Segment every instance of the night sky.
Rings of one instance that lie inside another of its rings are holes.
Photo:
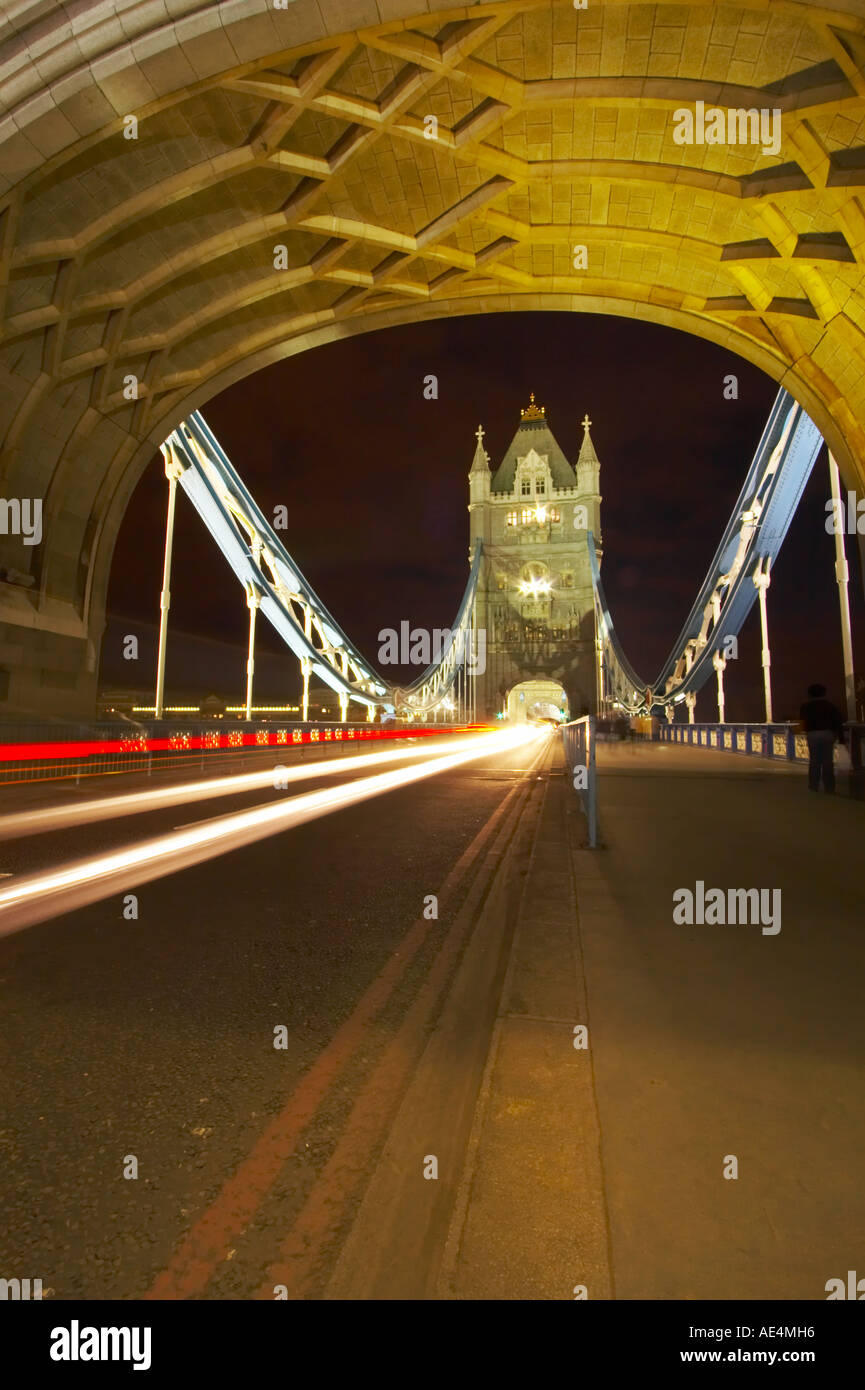
[[[408,620],[413,627],[440,628],[452,624],[467,578],[468,475],[480,422],[493,468],[508,446],[532,390],[568,459],[575,463],[583,433],[579,421],[588,410],[601,467],[604,584],[617,630],[633,667],[647,681],[655,678],[703,579],[776,395],[777,385],[743,360],[701,339],[651,324],[588,314],[514,313],[443,320],[366,334],[300,354],[250,376],[207,404],[202,412],[266,515],[281,503],[288,507],[290,528],[279,536],[339,623],[374,664],[380,629]],[[775,568],[768,598],[776,719],[796,715],[806,685],[820,679],[840,703],[842,678],[833,539],[824,528],[829,483],[823,450]],[[192,692],[243,696],[247,613],[243,592],[184,495],[179,492],[166,693],[169,704]],[[167,484],[157,455],[136,489],[119,535],[111,581],[101,684],[152,690]],[[755,604],[726,675],[728,719],[763,718],[758,609]],[[296,664],[264,621],[259,627],[256,701],[296,699],[300,683]],[[861,669],[864,608],[856,547],[848,537],[855,652]],[[134,670],[120,656],[122,635],[139,634],[141,657]],[[713,679],[698,696],[697,719],[717,718]],[[739,378],[739,400],[723,400],[723,379],[731,371]],[[438,400],[424,400],[423,379],[438,376]],[[408,680],[418,673],[388,670],[392,678]]]

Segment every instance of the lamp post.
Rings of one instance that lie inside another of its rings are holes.
[[[603,717],[605,713],[605,705],[606,695],[604,677],[603,645],[599,609],[597,598],[595,596],[595,635],[596,657],[597,703],[597,712],[599,717]]]
[[[261,596],[255,585],[250,582],[246,585],[247,603],[249,610],[249,627],[245,718],[247,722],[251,721],[252,713],[254,669],[254,653],[256,618]]]
[[[476,605],[473,600],[471,614],[471,635],[470,658],[472,664],[470,693],[471,707],[471,723],[477,723],[477,679],[476,675],[477,657]]]
[[[829,455],[829,466],[835,525],[835,574],[838,587],[841,624],[846,709],[848,721],[856,721],[855,681],[853,661],[849,599],[849,570],[845,550],[844,530],[840,520],[844,513],[840,496],[840,481],[838,465],[830,450]]]
[[[164,688],[168,614],[170,603],[170,591],[177,484],[184,470],[170,447],[163,446],[165,473],[169,484],[166,522],[163,579],[160,601],[160,617],[155,698],[155,718],[160,721],[163,717],[164,703]]]
[[[342,690],[339,694],[340,712],[341,722],[346,724],[349,701],[349,695]],[[347,681],[348,675],[348,653],[344,650],[340,653],[341,659],[341,672],[343,679]]]
[[[303,679],[302,712],[302,722],[308,722],[309,700],[309,685],[312,663],[308,657],[303,657],[300,662]],[[304,608],[304,632],[307,642],[311,644],[312,628],[312,614],[311,609],[307,603]]]
[[[726,660],[720,650],[713,655],[713,665],[717,675],[718,722],[722,725],[725,721],[725,706],[724,675]]]
[[[766,723],[770,724],[773,720],[771,683],[771,656],[768,636],[766,594],[770,583],[770,560],[765,556],[759,562],[753,576],[753,581],[758,591],[760,610],[762,642],[761,662],[763,667]]]

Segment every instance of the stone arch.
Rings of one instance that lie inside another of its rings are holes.
[[[72,9],[15,0],[0,18],[0,148],[6,173],[0,192],[0,492],[45,498],[45,541],[38,558],[11,536],[0,536],[0,567],[30,574],[30,587],[0,583],[0,661],[20,663],[9,703],[85,708],[92,696],[109,564],[120,517],[141,470],[172,425],[233,381],[277,359],[348,334],[447,315],[545,309],[636,316],[703,336],[754,362],[801,401],[826,437],[850,487],[865,490],[865,23],[860,0],[794,4],[597,0],[579,12],[566,0],[509,0],[450,10],[403,0],[294,0],[282,10],[255,0],[172,0],[170,18],[157,0],[83,0]],[[673,138],[674,112],[701,102],[782,113],[777,156],[750,145],[681,147]],[[138,118],[138,140],[124,139],[126,116]],[[587,247],[588,265],[575,270],[577,244]]]
[[[568,695],[560,682],[553,679],[541,678],[534,678],[517,684],[508,691],[505,704],[506,718],[511,722],[523,722],[527,720],[543,718],[560,718],[560,711],[564,708],[567,717],[569,710]]]

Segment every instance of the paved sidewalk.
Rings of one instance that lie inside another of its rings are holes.
[[[865,1039],[861,803],[807,793],[802,770],[694,748],[606,745],[599,750],[600,822],[605,849],[578,849],[584,831],[564,776],[549,783],[451,1232],[440,1297],[571,1298],[582,1283],[590,1298],[825,1298],[825,1282],[855,1268],[865,1276],[865,1190],[861,1181],[865,1128],[862,1088]],[[708,888],[767,888],[781,891],[781,930],[770,936],[757,925],[676,925],[672,894],[699,881]],[[590,1051],[573,1050],[573,1027],[588,1023]],[[736,1158],[738,1179],[723,1177]]]
[[[465,1164],[439,1283],[439,1297],[465,1299],[573,1299],[579,1287],[591,1298],[612,1297],[607,1219],[604,1204],[601,1150],[590,1048],[575,1049],[574,1028],[588,1022],[570,847],[584,839],[585,828],[575,795],[562,774],[561,748],[554,748],[553,772],[546,787]]]

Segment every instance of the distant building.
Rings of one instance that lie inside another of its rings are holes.
[[[594,600],[586,539],[591,530],[600,554],[600,464],[590,434],[591,421],[584,417],[582,444],[575,469],[565,457],[548,424],[544,407],[536,405],[533,394],[511,443],[498,467],[491,473],[481,427],[470,474],[470,540],[483,539],[484,555],[477,600],[477,627],[486,634],[485,670],[476,676],[478,716],[489,718],[503,710],[512,718],[550,714],[563,707],[572,718],[596,710],[597,694]]]
[[[96,713],[98,718],[125,717],[131,716],[135,706],[147,703],[148,697],[152,704],[152,691],[135,690],[127,688],[109,688],[101,691],[98,695]]]
[[[339,721],[341,716],[339,698],[336,692],[328,685],[311,685],[309,693],[309,722],[316,722]],[[349,717],[355,720],[363,716],[357,713],[359,707],[353,704],[350,711]]]

